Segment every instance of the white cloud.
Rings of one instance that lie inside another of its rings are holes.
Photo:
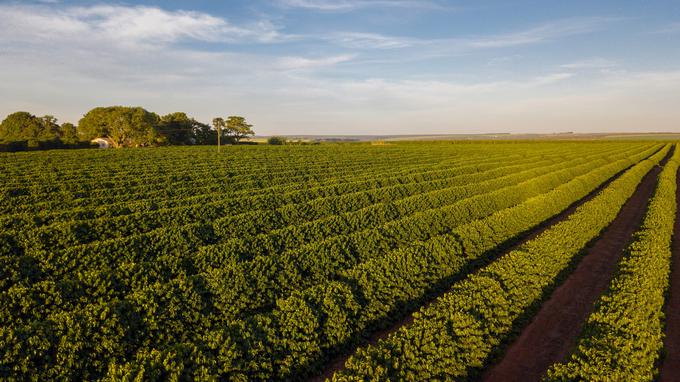
[[[398,8],[421,9],[440,10],[449,9],[453,9],[452,7],[443,5],[436,2],[423,0],[418,1],[414,0],[279,0],[280,4],[286,7],[295,8],[299,8],[317,11],[334,12],[342,12],[351,11],[363,8],[376,7]]]
[[[565,37],[590,33],[601,29],[606,25],[618,19],[602,17],[586,17],[582,18],[574,18],[558,20],[546,23],[533,28],[517,32],[513,32],[487,37],[470,38],[464,42],[471,47],[480,48],[494,48],[511,47],[539,43]]]
[[[618,66],[618,63],[612,60],[597,57],[595,58],[590,58],[577,61],[561,65],[560,66],[561,68],[573,70],[596,69],[608,69],[613,68]]]
[[[483,71],[468,73],[431,72],[420,66],[410,65],[419,72],[377,70],[370,72],[361,63],[370,60],[417,60],[542,43],[598,30],[613,19],[593,18],[558,20],[525,30],[490,36],[472,36],[432,40],[360,32],[337,32],[322,36],[288,36],[267,21],[238,25],[210,14],[185,11],[170,11],[155,7],[115,6],[67,7],[0,5],[0,84],[0,116],[23,108],[38,114],[56,114],[63,121],[75,121],[91,107],[115,104],[140,105],[163,114],[181,109],[205,122],[220,114],[240,113],[253,122],[259,134],[328,133],[413,133],[415,127],[422,133],[522,131],[659,130],[680,124],[680,110],[675,106],[680,100],[680,71],[654,72],[626,72],[604,59],[594,58],[553,66],[554,71],[536,69],[533,75],[504,72],[501,77],[485,77]],[[229,43],[263,43],[287,41],[300,38],[306,45],[297,48],[233,50]],[[194,42],[203,42],[220,49],[202,50]],[[584,73],[579,69],[594,68],[609,69]],[[645,125],[643,115],[652,116]]]
[[[586,17],[555,20],[527,29],[488,36],[471,36],[450,38],[428,39],[422,39],[399,36],[392,36],[374,33],[348,32],[331,33],[321,38],[343,47],[359,49],[417,49],[420,56],[429,58],[433,55],[442,55],[459,54],[482,49],[498,49],[532,45],[556,40],[562,38],[590,33],[600,30],[610,23],[619,19],[602,17]],[[315,36],[307,36],[309,40]]]
[[[415,39],[400,37],[387,36],[375,33],[347,32],[343,32],[341,33],[335,33],[328,36],[327,40],[337,44],[348,48],[367,49],[389,49],[410,47],[417,44],[423,44]]]
[[[0,13],[4,15],[0,22],[0,32],[5,43],[12,41],[23,41],[34,43],[43,40],[67,40],[73,43],[81,41],[96,42],[105,41],[119,45],[137,46],[142,45],[147,47],[189,40],[209,42],[269,42],[284,38],[270,22],[262,21],[253,24],[236,26],[223,19],[205,13],[189,11],[169,11],[154,7],[140,6],[101,5],[86,7],[70,7],[58,8],[42,6],[0,5]]]
[[[353,55],[337,55],[339,56],[334,56],[318,58],[311,58],[296,56],[285,56],[277,60],[276,66],[282,70],[290,70],[309,69],[332,66],[352,60],[355,56]]]

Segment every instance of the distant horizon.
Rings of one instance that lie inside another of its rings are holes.
[[[16,111],[55,116],[59,121],[76,123],[88,110],[100,106],[140,106],[162,115],[179,111],[206,123],[219,116],[242,115],[252,124],[257,135],[427,135],[472,134],[550,134],[568,131],[583,134],[680,132],[680,3],[664,0],[635,3],[579,1],[547,4],[523,0],[511,4],[498,0],[484,2],[433,0],[234,0],[229,2],[134,0],[124,2],[79,0],[0,0],[0,82],[0,118]]]

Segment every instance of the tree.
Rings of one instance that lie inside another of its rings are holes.
[[[193,132],[196,121],[190,118],[184,112],[176,112],[160,117],[159,128],[159,133],[164,136],[169,144],[180,145],[191,144],[195,143],[194,132]]]
[[[226,126],[224,131],[224,135],[231,141],[237,144],[241,139],[246,138],[255,134],[252,129],[252,125],[246,123],[245,118],[238,116],[229,116],[226,122]]]
[[[273,136],[269,138],[268,137],[267,143],[270,145],[284,145],[287,143],[287,139],[284,137],[277,136]]]
[[[0,125],[0,141],[7,142],[27,141],[29,146],[38,146],[39,142],[43,142],[55,140],[59,137],[59,127],[56,122],[56,118],[48,115],[41,117],[37,117],[27,112],[20,111],[9,115],[4,119]]]
[[[60,140],[65,144],[70,145],[78,143],[79,139],[78,140],[77,130],[75,126],[71,123],[63,123],[60,127],[59,136]]]
[[[214,129],[210,125],[202,123],[192,119],[193,123],[192,132],[195,140],[195,144],[202,145],[213,145],[217,144],[217,137]]]
[[[154,113],[152,113],[140,107],[132,107],[114,106],[112,107],[99,107],[91,110],[80,120],[78,128],[80,136],[88,140],[100,137],[108,138],[112,143],[114,147],[126,147],[147,146],[157,144],[163,142],[163,137],[158,132],[158,127],[160,118]]]
[[[43,141],[52,140],[59,138],[60,134],[60,127],[57,123],[57,119],[53,116],[49,115],[44,116],[39,118],[42,127],[38,135],[38,139]]]

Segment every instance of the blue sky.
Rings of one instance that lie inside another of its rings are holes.
[[[0,117],[17,110],[54,115],[62,121],[76,121],[91,107],[107,105],[139,105],[162,114],[180,110],[207,122],[215,116],[244,115],[260,134],[391,134],[509,132],[679,131],[680,117],[680,1],[492,1],[382,0],[128,1],[0,1]]]

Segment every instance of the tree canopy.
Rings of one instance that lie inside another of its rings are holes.
[[[184,112],[176,112],[161,117],[159,125],[159,133],[166,138],[168,144],[177,145],[202,144],[210,144],[216,141],[215,133],[209,126],[189,117]]]
[[[112,143],[114,147],[133,147],[148,146],[164,142],[164,138],[158,133],[158,126],[160,119],[157,114],[148,111],[140,107],[111,106],[113,107],[100,107],[90,110],[79,122],[79,132],[82,137],[89,140],[99,137],[108,138]]]
[[[251,124],[246,123],[245,118],[238,116],[231,116],[226,119],[215,118],[212,126],[199,122],[182,111],[160,116],[141,107],[112,106],[108,107],[97,107],[89,111],[81,118],[77,127],[70,123],[57,124],[57,119],[49,115],[39,117],[23,111],[12,113],[0,124],[0,145],[10,146],[18,142],[22,147],[52,148],[76,146],[85,148],[94,138],[106,138],[113,147],[142,147],[168,144],[172,145],[217,144],[217,129],[222,131],[222,138],[225,143],[238,143],[244,138],[254,135]]]
[[[52,116],[47,115],[42,117],[38,117],[28,112],[20,111],[9,115],[4,119],[0,125],[0,141],[5,142],[27,141],[30,146],[37,146],[38,142],[42,142],[60,139],[60,127],[56,122],[57,120]]]
[[[219,117],[213,119],[213,125],[215,129],[221,129],[222,137],[225,143],[230,143],[234,144],[245,138],[252,136],[256,133],[252,130],[252,125],[247,123],[244,117],[238,116],[230,116],[225,120]]]
[[[242,139],[255,135],[251,124],[246,123],[245,118],[240,116],[229,116],[226,123],[225,135],[236,143],[237,143]]]

